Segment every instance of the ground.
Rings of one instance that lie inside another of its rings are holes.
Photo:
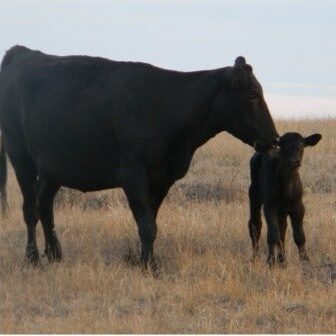
[[[306,150],[301,171],[305,192],[304,202],[308,211],[304,221],[308,252],[315,266],[301,266],[289,227],[286,243],[288,265],[286,269],[277,268],[270,270],[266,265],[265,224],[263,228],[260,260],[252,262],[252,251],[247,229],[248,211],[247,194],[249,179],[248,161],[254,150],[226,134],[219,135],[196,152],[189,174],[172,188],[159,213],[158,224],[159,229],[155,249],[160,268],[159,276],[144,275],[135,264],[139,250],[137,230],[123,194],[120,190],[84,194],[64,189],[58,196],[55,211],[56,226],[64,254],[63,263],[51,265],[42,257],[42,267],[35,269],[24,265],[23,258],[26,241],[26,232],[21,213],[21,197],[12,170],[9,179],[10,216],[0,222],[0,333],[228,333],[336,333],[336,281],[330,267],[317,267],[329,263],[336,263],[336,132],[336,120],[322,120],[276,121],[280,132],[298,131],[305,135],[318,132],[324,137],[317,146]],[[44,248],[40,224],[38,230],[38,242],[41,254]]]

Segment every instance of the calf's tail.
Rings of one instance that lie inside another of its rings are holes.
[[[5,217],[7,216],[9,209],[7,201],[7,193],[6,189],[7,177],[7,164],[4,137],[2,133],[0,136],[1,145],[0,143],[0,190],[1,204],[1,208],[2,216]]]

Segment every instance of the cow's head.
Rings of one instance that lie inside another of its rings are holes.
[[[263,95],[262,87],[256,78],[253,73],[252,67],[246,63],[244,58],[240,56],[237,58],[233,67],[228,67],[223,70],[223,81],[222,88],[217,96],[215,104],[216,114],[220,121],[221,126],[223,130],[227,131],[244,142],[256,148],[256,150],[263,152],[277,145],[279,137]]]
[[[285,166],[291,169],[296,169],[300,167],[305,147],[310,146],[315,146],[319,142],[322,137],[320,134],[314,134],[309,136],[305,138],[301,134],[293,132],[288,132],[290,133],[286,133],[281,137],[279,142],[280,152],[279,152],[281,160]]]

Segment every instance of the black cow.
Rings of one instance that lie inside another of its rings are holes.
[[[269,252],[268,257],[268,262],[271,267],[275,262],[275,247],[278,247],[278,263],[284,263],[285,259],[284,243],[287,226],[287,216],[290,216],[293,232],[294,240],[298,248],[301,260],[309,260],[305,248],[305,237],[303,229],[304,206],[302,202],[303,189],[298,169],[300,167],[305,146],[315,146],[321,139],[321,134],[314,134],[305,138],[298,133],[286,133],[280,138],[279,147],[265,154],[257,153],[252,157],[250,162],[251,170],[251,184],[249,189],[250,211],[250,218],[248,223],[250,236],[252,241],[254,256],[257,256],[262,223],[261,218],[261,210],[262,204],[268,228],[267,240]]]
[[[53,214],[53,199],[60,186],[64,186],[84,191],[94,191],[121,186],[125,192],[131,209],[137,223],[142,244],[141,261],[146,268],[148,261],[154,266],[153,245],[157,232],[156,219],[159,208],[171,185],[186,174],[195,150],[219,132],[226,131],[259,150],[265,150],[277,143],[278,135],[264,98],[261,86],[243,57],[238,57],[234,66],[206,71],[180,72],[161,69],[145,63],[118,62],[96,57],[80,56],[61,57],[49,55],[20,46],[15,46],[6,52],[1,65],[0,82],[0,122],[4,147],[13,165],[23,196],[23,212],[28,231],[26,258],[36,264],[40,258],[35,239],[35,228],[39,218],[42,222],[46,245],[46,254],[49,260],[61,260],[61,250],[54,227]],[[4,167],[4,155],[0,167]]]

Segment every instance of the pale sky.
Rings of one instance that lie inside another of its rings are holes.
[[[261,0],[109,0],[0,0],[0,58],[12,45],[19,44],[46,52],[60,55],[77,54],[97,55],[117,60],[127,60],[148,62],[161,67],[186,71],[215,68],[232,65],[237,55],[243,55],[253,67],[254,71],[264,88],[266,99],[274,116],[295,117],[307,116],[314,117],[336,116],[336,0],[279,0],[275,1]]]

